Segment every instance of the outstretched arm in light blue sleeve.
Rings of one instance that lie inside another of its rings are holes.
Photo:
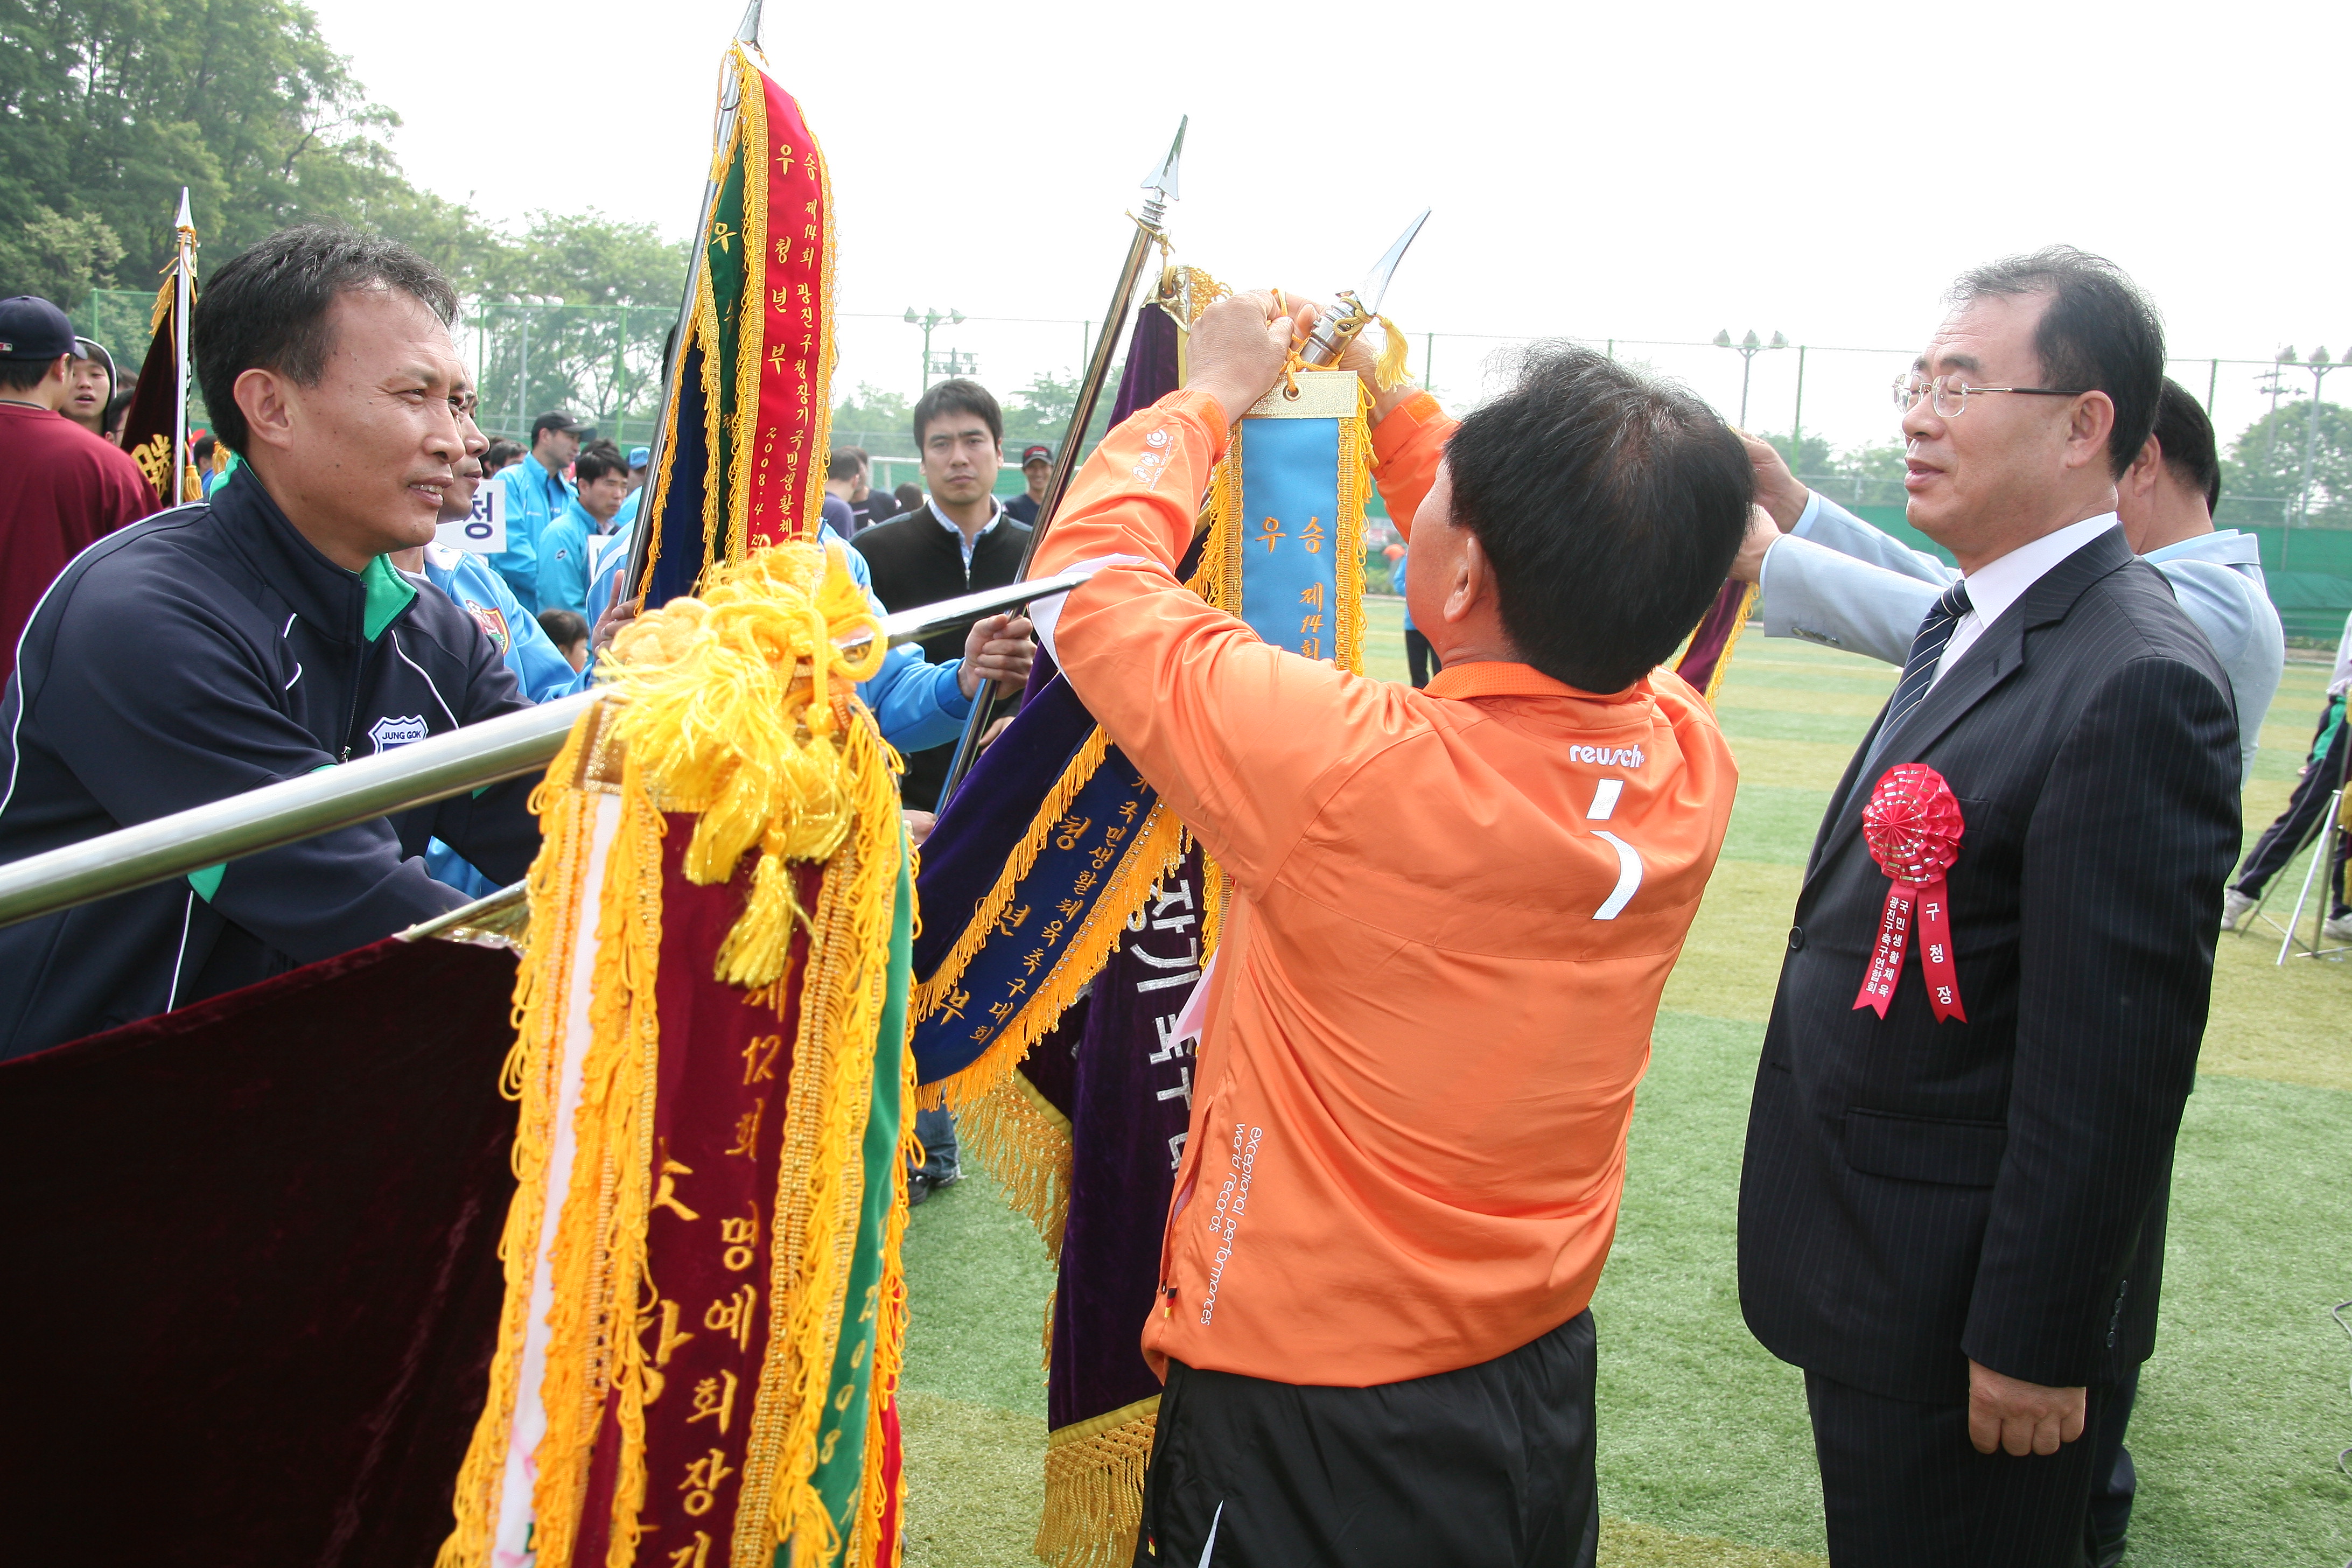
[[[884,739],[903,752],[924,750],[957,740],[972,705],[959,688],[960,659],[939,665],[929,664],[919,645],[909,643],[889,650],[880,672],[858,687],[858,696],[874,714]],[[878,617],[888,613],[871,588],[870,569],[864,556],[843,542],[829,524],[820,528],[819,542],[843,556]]]
[[[1779,538],[1763,557],[1759,606],[1767,637],[1798,638],[1901,665],[1907,657],[1909,647],[1941,587],[1837,552],[1800,535]]]
[[[1790,533],[1845,555],[1932,585],[1938,592],[1962,574],[1933,554],[1909,547],[1816,491],[1812,493]]]

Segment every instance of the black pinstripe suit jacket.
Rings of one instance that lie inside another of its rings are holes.
[[[2227,676],[2157,571],[2135,559],[2118,529],[2098,537],[2050,571],[1987,629],[1894,731],[1865,780],[1856,776],[1878,726],[1856,753],[1817,837],[1801,893],[1753,1097],[1739,1205],[1739,1280],[1746,1321],[1769,1350],[1805,1369],[1888,1397],[1944,1402],[1966,1397],[1968,1359],[2047,1386],[2112,1382],[2151,1352],[2172,1149],[2206,1020],[2221,888],[2240,839],[2237,725]],[[1937,768],[1958,797],[1966,824],[1948,892],[1964,1021],[1935,1022],[1915,951],[1885,1019],[1853,1006],[1889,885],[1861,838],[1859,811],[1885,769],[1915,760]]]

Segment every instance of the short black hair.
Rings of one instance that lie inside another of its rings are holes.
[[[1527,663],[1567,685],[1599,695],[1622,690],[1671,656],[1722,588],[1746,530],[1754,486],[1753,469],[1738,439],[1720,416],[1685,388],[1588,348],[1540,342],[1525,352],[1515,387],[1465,417],[1446,446],[1454,523],[1474,532],[1494,567],[1504,629]]]
[[[480,459],[484,475],[488,477],[518,461],[526,454],[524,448],[518,443],[507,438],[499,438],[492,440]]]
[[[826,477],[829,481],[855,479],[860,470],[862,463],[851,448],[835,448],[830,458]]]
[[[589,629],[585,617],[578,612],[561,607],[551,607],[538,612],[537,619],[542,630],[560,650],[588,637]]]
[[[1949,303],[1961,306],[1979,297],[2049,296],[2033,341],[2044,386],[2106,393],[2116,412],[2108,444],[2111,478],[2120,478],[2137,458],[2154,426],[2164,375],[2165,346],[2161,319],[2152,303],[2114,262],[2068,246],[2053,246],[2029,255],[2008,258],[1963,273],[1948,293]]]
[[[362,289],[400,290],[424,303],[446,326],[456,316],[458,298],[441,270],[397,241],[346,226],[313,224],[283,229],[230,259],[206,280],[190,321],[192,357],[219,439],[243,457],[250,432],[233,392],[237,378],[249,368],[274,370],[304,385],[316,385],[331,348],[328,315],[340,294]]]
[[[13,359],[0,360],[0,388],[15,391],[27,391],[38,386],[65,355],[44,359]]]
[[[912,512],[924,504],[924,493],[920,486],[911,481],[906,481],[897,485],[892,493],[894,498],[900,505],[904,512]]]
[[[575,459],[573,469],[575,482],[582,485],[614,475],[625,478],[631,473],[625,458],[614,444],[606,440],[597,440],[583,450]]]
[[[1002,446],[1003,426],[1002,412],[996,399],[979,383],[966,378],[952,378],[936,384],[922,395],[913,410],[912,426],[919,453],[922,447],[927,425],[940,418],[957,414],[970,414],[983,419],[994,440]]]
[[[110,432],[118,431],[126,422],[127,415],[136,396],[135,383],[116,394],[107,404],[103,423],[104,428]]]
[[[2209,515],[2217,509],[2222,482],[2215,433],[2210,419],[2190,393],[2168,377],[2164,382],[2152,433],[2165,465],[2182,485],[2203,493]]]
[[[216,437],[209,433],[197,435],[192,444],[192,456],[194,461],[200,465],[208,463],[218,445]]]

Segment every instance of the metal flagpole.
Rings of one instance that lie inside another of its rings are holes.
[[[655,501],[667,441],[667,421],[662,416],[673,394],[687,349],[702,260],[698,247],[690,254],[681,301],[670,337],[650,441],[646,492],[635,524],[623,581],[614,593],[615,603],[624,595],[642,605],[644,574],[653,535],[661,523]],[[719,158],[732,139],[740,110],[740,79],[732,69],[726,71],[714,131],[711,166],[694,233],[694,247],[702,247],[720,189]],[[732,39],[761,53],[761,36],[763,0],[750,0]],[[667,504],[666,492],[657,499]]]
[[[1178,170],[1190,116],[1183,116],[1168,153],[1142,182],[1147,197],[1105,317],[1105,324],[1097,337],[1066,430],[1057,450],[1014,581],[1024,580],[1057,509],[1103,388],[1132,300],[1134,289],[1152,245],[1164,237],[1161,227],[1166,204],[1178,199]],[[983,681],[961,736],[936,804],[943,810],[977,754],[978,743],[994,704],[992,683]]]
[[[383,753],[310,773],[0,866],[0,927],[173,879],[220,863],[426,804],[542,768],[555,756],[580,714],[606,695],[593,689],[446,732]],[[1041,595],[1065,591],[1084,583],[1090,573],[1078,570],[1036,583],[1016,583],[885,616],[882,633],[893,647]],[[866,640],[862,632],[843,639],[845,647]]]
[[[196,245],[187,186],[183,188],[175,222],[174,342],[175,380],[173,441],[172,464],[174,504],[201,497],[201,479],[197,497],[186,494],[186,477],[191,459],[188,444],[189,356],[190,315],[193,303],[193,272]]]

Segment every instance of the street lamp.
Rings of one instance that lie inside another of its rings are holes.
[[[1743,359],[1742,392],[1738,424],[1744,429],[1747,424],[1748,394],[1753,358],[1759,353],[1789,346],[1783,334],[1776,331],[1769,342],[1762,342],[1751,328],[1741,341],[1734,342],[1726,328],[1718,332],[1713,340],[1715,346],[1731,349],[1740,353]]]
[[[919,317],[910,305],[906,310],[903,319],[908,323],[919,326],[923,334],[923,360],[922,381],[923,389],[927,392],[931,370],[930,339],[933,330],[941,323],[961,324],[965,319],[960,311],[951,310],[944,314],[930,307]]]
[[[2306,444],[2296,514],[2307,528],[2310,492],[2313,481],[2316,433],[2325,374],[2351,362],[2331,363],[2327,351],[2323,346],[2315,349],[2304,365],[2314,376],[2314,389],[2306,423]],[[2285,540],[2282,539],[2281,566],[2285,564]]]

